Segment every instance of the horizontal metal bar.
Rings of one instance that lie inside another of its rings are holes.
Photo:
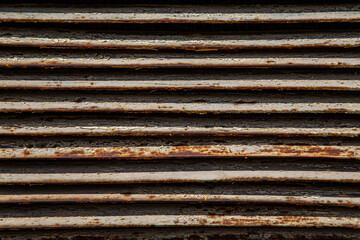
[[[113,172],[103,173],[38,173],[34,174],[24,173],[0,173],[0,184],[6,185],[19,184],[77,184],[81,183],[85,184],[105,184],[150,183],[200,182],[232,182],[255,181],[286,181],[290,182],[299,181],[315,181],[360,183],[360,172],[326,171],[269,171],[255,170],[253,171],[182,171],[160,172],[127,172],[117,173]]]
[[[139,6],[117,8],[65,8],[49,8],[38,6],[20,7],[22,6],[6,7],[2,7],[0,13],[0,22],[41,22],[64,23],[297,23],[320,22],[359,22],[360,18],[359,5],[350,4],[346,5],[331,5],[327,6],[319,5],[307,5],[298,7],[294,6],[256,6],[252,7],[235,5],[223,6],[165,6],[167,5],[149,7]]]
[[[55,148],[2,148],[0,151],[0,159],[52,158],[56,159],[67,158],[106,158],[129,159],[142,159],[169,158],[173,157],[177,158],[196,157],[238,157],[242,156],[247,157],[324,157],[352,159],[360,159],[360,147],[356,146],[323,146],[289,145],[196,145],[194,146],[188,145],[182,146],[155,146],[133,147],[77,147]]]
[[[283,204],[308,205],[318,205],[341,206],[349,207],[360,206],[360,198],[356,197],[338,197],[316,196],[293,196],[271,195],[225,195],[203,194],[120,194],[88,194],[27,194],[5,195],[0,195],[0,203],[14,203],[18,204],[31,203],[89,203],[120,202],[124,203],[145,202],[195,202],[210,203],[217,202],[240,203],[260,203]]]
[[[22,47],[77,48],[122,49],[148,49],[152,50],[157,49],[176,49],[204,51],[211,50],[250,49],[275,48],[302,48],[343,47],[360,47],[360,33],[356,32],[337,32],[315,33],[291,33],[272,34],[262,33],[261,34],[223,35],[149,35],[145,33],[141,35],[122,34],[96,33],[78,31],[74,32],[55,31],[32,29],[0,29],[0,46],[7,47]]]
[[[274,80],[190,80],[158,80],[136,81],[124,81],[102,80],[98,81],[94,80],[89,81],[79,80],[75,81],[69,80],[0,80],[0,89],[15,89],[24,90],[29,89],[40,90],[109,90],[113,91],[126,90],[183,90],[187,89],[198,90],[275,90],[322,90],[345,91],[360,91],[360,80]]]
[[[319,136],[323,137],[330,136],[334,136],[353,137],[360,136],[360,128],[247,128],[235,127],[231,128],[223,127],[193,127],[189,126],[179,127],[170,127],[160,126],[156,127],[140,126],[114,126],[110,127],[106,126],[87,126],[65,127],[55,127],[51,126],[45,127],[40,127],[24,126],[20,127],[16,126],[10,127],[4,126],[0,126],[0,135],[25,136],[57,136],[62,135],[85,136],[127,136],[172,135],[198,135],[231,136],[271,135],[274,136]]]
[[[265,135],[290,136],[343,136],[354,137],[359,135],[360,121],[349,116],[327,116],[326,120],[311,116],[304,117],[299,115],[281,116],[276,115],[266,116],[253,115],[243,116],[234,115],[226,116],[198,116],[187,115],[180,117],[171,115],[166,117],[125,115],[121,114],[121,116],[87,115],[80,116],[76,114],[64,115],[47,114],[24,117],[10,114],[0,119],[0,135],[29,136],[52,136],[61,135],[90,136],[114,136],[118,135],[125,136],[174,135],[205,135],[214,136],[218,135],[223,136]]]
[[[124,102],[37,102],[23,102],[0,102],[0,112],[124,112],[167,113],[193,113],[197,114],[216,113],[288,113],[339,113],[360,114],[360,103],[243,103],[239,104],[235,103],[178,103]]]
[[[60,217],[33,217],[11,218],[3,218],[0,222],[0,229],[22,229],[29,228],[33,229],[52,228],[91,228],[114,227],[151,227],[155,226],[159,227],[212,226],[252,227],[270,226],[279,227],[333,227],[356,228],[360,228],[360,218],[354,217],[328,217],[306,216],[263,216],[259,215],[253,216],[231,215],[143,215],[135,216],[82,216]]]
[[[88,51],[85,53],[80,51],[51,49],[24,49],[20,51],[9,48],[5,48],[0,54],[0,67],[4,67],[8,68],[15,67],[33,68],[34,67],[75,68],[182,68],[186,67],[193,68],[247,68],[262,67],[277,68],[281,67],[290,68],[302,67],[331,68],[360,68],[359,49],[347,49],[332,51],[318,50],[309,52],[285,51],[260,51],[252,52],[246,51],[237,53],[231,52],[224,52],[220,53],[210,52],[199,52],[195,53],[191,52],[129,52],[117,50],[109,51]]]
[[[191,157],[238,157],[242,156],[249,157],[326,157],[339,158],[360,159],[360,147],[354,146],[310,146],[288,145],[208,145],[186,146],[160,146],[138,147],[116,147],[90,148],[86,147],[50,148],[42,149],[44,148],[4,148],[0,150],[0,159],[35,158],[119,158],[117,159],[134,158],[147,159],[176,157],[180,158]]]
[[[89,57],[75,58],[71,56],[57,57],[50,56],[42,58],[34,56],[25,58],[21,57],[0,57],[0,67],[13,68],[45,68],[103,68],[190,68],[259,68],[263,67],[276,68],[284,67],[285,68],[297,68],[301,67],[318,68],[360,68],[360,59],[357,57],[346,56],[322,57],[316,57],[308,56],[298,57],[294,56],[284,57],[267,56],[259,57],[243,57],[228,58],[224,56],[224,58],[219,57],[187,58],[166,58],[161,56],[154,58],[114,58],[103,56],[107,59]]]
[[[18,70],[4,69],[0,75],[0,89],[4,89],[8,90],[15,89],[66,90],[156,90],[181,90],[185,89],[204,90],[255,90],[268,89],[291,90],[333,90],[360,91],[360,77],[353,73],[336,72],[327,70],[319,72],[310,71],[302,72],[287,71],[277,72],[265,72],[260,70],[252,71],[248,70],[245,72],[238,69],[230,71],[197,70],[195,69],[186,71],[160,70],[144,70],[140,71],[128,70],[99,70],[85,73],[77,71],[82,69],[70,69],[72,70],[59,69],[51,71],[28,69],[20,71]]]
[[[283,116],[226,116],[188,116],[176,117],[172,116],[164,117],[135,116],[131,115],[111,116],[94,115],[88,116],[69,115],[63,116],[49,114],[44,115],[27,117],[26,118],[16,115],[9,115],[0,119],[0,135],[13,136],[65,136],[69,135],[76,136],[161,136],[167,135],[192,136],[264,136],[314,136],[329,137],[334,136],[355,137],[360,135],[360,122],[350,117],[328,116],[326,120],[313,117],[304,117],[293,115],[285,117]]]

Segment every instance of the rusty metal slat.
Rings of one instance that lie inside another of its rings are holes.
[[[247,68],[251,67],[288,68],[306,67],[313,68],[360,68],[360,58],[343,55],[331,57],[323,57],[310,55],[307,57],[305,53],[303,56],[287,56],[283,57],[274,56],[252,57],[248,56],[240,57],[215,57],[208,56],[193,58],[189,57],[180,58],[163,56],[154,57],[132,58],[116,56],[85,57],[59,56],[36,57],[32,56],[26,57],[21,56],[19,57],[14,56],[10,57],[0,57],[0,67],[13,68],[29,68],[33,67],[50,68],[139,68],[183,68],[187,67],[192,68]]]
[[[332,227],[355,228],[360,228],[360,218],[356,217],[334,217],[312,216],[264,216],[260,215],[254,216],[232,215],[143,215],[138,215],[136,216],[82,216],[60,217],[33,217],[3,218],[0,222],[0,229],[22,229],[27,228],[31,229],[54,228],[90,228],[113,227],[152,227],[150,226],[165,227],[194,226],[225,226],[258,227],[262,226],[285,227]]]
[[[286,117],[282,116],[229,116],[195,116],[169,117],[157,117],[126,115],[106,117],[101,115],[81,116],[74,114],[63,116],[48,114],[28,117],[26,119],[17,115],[10,115],[0,119],[0,135],[7,136],[158,136],[174,135],[181,136],[247,136],[251,135],[258,136],[314,136],[331,137],[336,136],[355,137],[360,135],[360,122],[348,116],[327,116],[327,120],[319,119],[315,117],[304,117],[291,115]]]
[[[74,102],[0,102],[0,112],[87,112],[144,112],[148,113],[152,112],[157,113],[194,113],[198,114],[215,113],[339,113],[360,114],[360,103],[243,103],[239,104],[235,103],[153,103],[149,102],[145,103],[141,102],[82,102],[78,103]]]
[[[356,29],[360,19],[360,5],[356,3],[341,4],[245,5],[157,5],[150,2],[145,5],[119,5],[1,4],[0,11],[0,45],[2,49],[0,56],[0,114],[0,199],[0,230],[48,231],[46,238],[61,237],[53,233],[65,229],[75,232],[93,228],[94,232],[110,229],[165,229],[208,228],[217,233],[221,232],[221,227],[247,229],[243,235],[248,236],[262,228],[312,232],[316,228],[337,232],[329,237],[354,236],[339,233],[343,230],[360,233],[360,198],[358,192],[360,184],[360,122],[357,117],[360,113],[360,77],[356,74],[360,66],[360,32]],[[275,233],[274,238],[288,238],[281,233]],[[182,34],[199,29],[201,34]],[[312,239],[320,235],[305,233]],[[181,237],[195,237],[182,232]],[[167,239],[174,235],[163,234]],[[219,234],[211,237],[218,240]],[[230,240],[235,235],[226,235]]]
[[[201,90],[248,90],[265,89],[290,90],[322,90],[345,91],[360,91],[360,80],[294,80],[290,79],[286,80],[209,80],[168,80],[126,81],[102,80],[98,81],[94,80],[87,80],[89,81],[79,80],[75,81],[71,80],[0,80],[0,89],[16,89],[23,90],[30,89],[53,90],[124,90],[182,90],[186,89]]]
[[[305,181],[335,182],[360,183],[360,172],[330,171],[266,171],[262,170],[246,171],[235,171],[219,170],[217,171],[182,171],[160,172],[129,172],[85,173],[0,173],[0,184],[6,185],[21,184],[91,184],[115,184],[150,183],[157,183],[196,182],[236,182],[259,181],[282,181],[284,182]]]
[[[360,146],[321,146],[317,145],[312,146],[300,145],[234,145],[201,145],[167,146],[117,147],[86,147],[30,148],[2,148],[0,151],[0,159],[32,159],[51,158],[55,159],[72,158],[106,158],[129,159],[145,159],[168,158],[174,157],[176,158],[199,157],[238,157],[242,156],[247,157],[310,157],[317,158],[322,157],[352,159],[360,159]]]
[[[196,50],[212,50],[274,48],[307,48],[312,47],[316,48],[325,47],[345,47],[347,48],[360,46],[360,36],[358,32],[354,32],[350,34],[347,32],[306,33],[265,34],[241,35],[202,35],[198,36],[188,35],[169,35],[165,36],[157,35],[141,35],[119,34],[108,34],[84,33],[80,31],[75,32],[49,31],[40,31],[36,29],[31,30],[27,29],[0,29],[0,46],[7,47],[44,47],[55,48],[59,47],[64,48],[97,48],[102,49],[106,48],[113,49],[173,49]]]
[[[313,127],[307,128],[269,128],[253,128],[235,127],[231,128],[223,127],[193,127],[189,126],[179,127],[171,127],[159,126],[155,127],[143,126],[89,126],[59,127],[53,126],[43,127],[21,126],[0,126],[0,135],[15,136],[61,136],[65,135],[80,136],[126,136],[173,135],[192,135],[197,136],[201,135],[228,136],[247,136],[254,135],[258,136],[262,135],[287,136],[320,136],[324,137],[331,136],[354,137],[360,136],[360,128],[311,128]]]
[[[56,90],[168,90],[172,89],[176,90],[189,89],[214,90],[243,90],[264,89],[309,90],[335,90],[358,91],[360,88],[360,79],[355,73],[333,72],[326,71],[320,72],[292,72],[270,73],[257,70],[255,71],[237,72],[240,70],[234,70],[230,72],[221,71],[221,73],[212,71],[212,72],[201,70],[201,74],[198,70],[183,72],[176,72],[164,70],[155,70],[143,72],[127,70],[104,71],[100,74],[99,72],[92,72],[87,74],[76,72],[82,69],[72,70],[57,69],[55,73],[41,71],[37,72],[33,69],[25,71],[15,72],[9,68],[6,72],[0,75],[0,89],[33,89]]]
[[[321,205],[353,207],[360,207],[360,198],[356,197],[337,197],[317,196],[305,195],[307,196],[277,195],[227,195],[205,194],[158,194],[154,193],[148,194],[115,194],[72,194],[22,194],[10,195],[0,194],[0,202],[5,204],[12,203],[20,204],[23,203],[90,203],[119,202],[123,203],[146,202],[196,202],[209,203],[216,202],[239,203],[260,203],[283,204],[308,205]]]
[[[360,16],[359,5],[352,4],[347,6],[342,5],[332,6],[307,5],[302,7],[287,6],[283,7],[275,6],[256,6],[252,7],[246,6],[229,6],[225,7],[219,6],[210,7],[202,6],[201,7],[191,6],[180,7],[174,6],[135,7],[115,8],[89,8],[85,9],[77,8],[45,8],[40,6],[23,8],[19,6],[15,7],[2,7],[0,11],[0,22],[33,22],[70,23],[302,23],[325,22],[360,22]]]
[[[332,51],[316,50],[310,52],[258,51],[251,53],[247,51],[237,53],[231,52],[202,52],[198,53],[188,52],[136,52],[132,51],[128,52],[124,51],[93,51],[85,52],[69,50],[42,49],[25,49],[21,51],[9,48],[5,48],[1,53],[0,58],[0,67],[23,67],[30,68],[34,67],[85,68],[179,68],[187,67],[194,68],[234,68],[257,67],[282,67],[287,68],[306,67],[329,68],[357,68],[360,66],[359,49],[336,50]]]

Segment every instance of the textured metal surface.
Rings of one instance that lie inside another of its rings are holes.
[[[268,93],[241,92],[222,94],[217,92],[201,93],[173,93],[170,95],[165,92],[128,92],[101,94],[64,92],[43,94],[40,92],[23,92],[20,96],[15,92],[8,91],[0,96],[0,112],[121,112],[172,113],[193,113],[200,114],[215,113],[219,114],[232,113],[232,114],[239,113],[347,113],[358,114],[360,111],[360,100],[357,92],[347,94],[334,92],[325,93],[301,92]]]
[[[213,113],[345,113],[360,114],[360,103],[314,103],[310,104],[294,103],[270,103],[248,104],[214,104],[190,103],[186,104],[176,103],[124,103],[118,102],[102,103],[82,102],[84,103],[66,102],[55,102],[47,103],[35,102],[31,103],[25,102],[0,102],[0,112],[125,112],[172,113],[196,113],[200,114]]]
[[[132,82],[128,81],[118,81],[114,80],[104,81],[72,81],[28,80],[0,80],[0,89],[20,89],[69,90],[73,89],[80,90],[147,90],[151,89],[158,90],[175,89],[180,90],[184,89],[205,90],[207,89],[212,90],[248,90],[271,89],[292,90],[296,89],[303,90],[335,90],[360,91],[360,81],[356,80],[351,81],[333,80],[257,80],[206,80],[208,81],[194,80],[182,81],[178,80],[168,81],[164,80],[142,81],[136,81]]]
[[[120,217],[102,216],[88,217],[83,216],[79,217],[75,216],[69,217],[53,217],[37,218],[33,217],[25,219],[21,218],[3,218],[0,224],[0,229],[18,229],[25,228],[40,229],[44,228],[48,229],[61,228],[91,228],[95,227],[99,228],[114,227],[150,227],[155,225],[159,227],[191,226],[195,227],[202,226],[214,226],[212,227],[229,226],[258,227],[270,226],[279,227],[336,227],[359,228],[360,217],[323,217],[301,216],[235,216],[231,215],[221,216],[197,215],[186,216],[176,215],[166,215],[144,216],[140,215],[138,216],[128,216]]]
[[[349,50],[326,52],[322,51],[300,52],[288,53],[290,52],[274,52],[252,53],[248,52],[232,53],[224,52],[226,53],[203,52],[196,54],[190,52],[186,53],[155,53],[151,52],[141,53],[99,52],[73,53],[68,50],[46,50],[38,51],[25,50],[21,51],[5,50],[0,53],[0,67],[19,68],[39,67],[44,68],[251,68],[298,68],[302,67],[315,68],[358,68],[360,65],[360,60],[358,57],[360,53],[358,49],[350,51]]]
[[[206,194],[202,195],[198,194],[36,194],[22,195],[0,195],[0,203],[80,203],[85,203],[89,202],[94,203],[112,202],[116,203],[151,202],[161,202],[165,203],[170,202],[184,202],[195,203],[199,202],[218,203],[270,203],[272,204],[277,203],[305,205],[320,205],[343,206],[360,206],[360,198],[352,197],[327,197],[311,196],[307,197],[303,196],[290,196],[268,195],[216,195]]]
[[[278,207],[281,212],[277,212],[268,207],[263,205],[259,205],[255,207],[249,207],[229,205],[223,209],[218,206],[203,206],[198,208],[191,206],[170,204],[160,209],[156,209],[162,205],[154,204],[150,206],[141,204],[133,205],[133,209],[127,209],[123,206],[104,205],[101,211],[95,210],[91,213],[87,212],[95,205],[91,204],[86,204],[81,210],[63,205],[54,206],[46,205],[42,208],[36,206],[28,208],[20,207],[14,207],[13,209],[4,211],[2,215],[3,219],[0,226],[2,229],[27,228],[74,228],[84,227],[91,228],[95,227],[99,228],[104,227],[150,227],[156,224],[160,227],[193,226],[193,227],[206,226],[233,226],[256,227],[274,226],[283,227],[309,227],[313,226],[322,227],[336,227],[359,228],[359,218],[349,209],[336,210],[331,207],[325,208],[327,210],[335,210],[335,211],[328,215],[311,207]],[[26,219],[20,217],[29,212],[34,212],[34,216]],[[252,211],[263,211],[262,214],[253,215]],[[48,212],[48,217],[38,217],[45,212]],[[211,214],[211,212],[217,212],[219,215]],[[58,211],[63,209],[60,215]],[[227,211],[229,211],[226,215],[222,215]],[[7,217],[12,214],[15,217]]]
[[[32,6],[22,8],[14,6],[4,7],[0,8],[0,22],[41,22],[64,23],[213,23],[293,23],[300,22],[304,23],[321,22],[360,22],[359,4],[353,4],[343,5],[339,4],[326,6],[322,5],[286,6],[262,6],[264,7],[226,5],[220,6],[166,6],[166,5],[142,7],[143,6],[128,6],[121,8],[71,8]]]
[[[282,186],[276,183],[256,182],[246,184],[233,182],[227,183],[215,182],[217,183],[198,183],[200,184],[188,183],[166,184],[160,185],[156,184],[100,185],[57,185],[55,189],[53,186],[28,186],[24,185],[14,186],[0,186],[0,202],[9,204],[16,203],[24,204],[29,203],[141,203],[200,203],[209,203],[264,204],[268,203],[275,204],[281,203],[299,205],[332,206],[359,206],[359,199],[357,195],[358,188],[353,185],[349,187],[347,184],[337,184],[319,183],[315,185],[310,182],[305,184],[291,183],[283,182]],[[327,188],[326,192],[323,191],[323,187]],[[299,191],[300,186],[302,190],[301,194]]]
[[[204,35],[196,34],[161,36],[163,35],[141,35],[121,34],[81,32],[45,31],[21,29],[0,29],[0,46],[16,47],[83,48],[89,49],[93,48],[104,49],[142,49],[146,50],[167,49],[177,49],[203,51],[216,50],[248,49],[283,48],[315,48],[338,47],[360,47],[359,32],[354,32],[350,34],[347,32],[333,32],[315,33],[311,32],[297,33],[291,33],[265,34],[261,32],[257,34],[240,35]]]
[[[326,116],[327,120],[292,115],[288,116],[235,116],[199,116],[195,118],[188,116],[176,117],[178,116],[158,117],[135,117],[131,115],[113,116],[94,115],[86,116],[80,116],[71,114],[66,116],[49,115],[45,117],[36,117],[32,116],[25,119],[21,116],[5,117],[0,119],[0,135],[7,136],[120,136],[284,136],[293,136],[332,137],[336,136],[347,137],[356,137],[360,135],[360,125],[356,119],[330,116]]]
[[[273,145],[243,145],[233,144],[231,145],[210,145],[190,146],[186,145],[178,146],[147,146],[105,147],[73,147],[63,148],[59,147],[55,148],[4,148],[0,150],[1,154],[1,159],[53,158],[53,159],[70,158],[88,158],[92,157],[97,158],[138,159],[175,158],[204,157],[275,157],[309,157],[318,158],[322,157],[359,159],[360,146],[305,146],[297,145],[293,146]]]
[[[75,173],[59,174],[55,173],[47,174],[38,173],[40,174],[2,173],[1,176],[0,184],[43,184],[58,183],[62,184],[87,183],[150,183],[173,182],[209,182],[262,181],[318,181],[341,182],[352,182],[356,183],[360,182],[360,173],[344,172],[308,171],[288,171],[284,172],[278,171],[185,171],[178,171],[176,172],[168,172],[114,173]]]
[[[310,4],[256,1],[242,5],[232,1],[218,5],[200,3],[176,2],[165,5],[154,0],[143,4],[109,1],[106,5],[89,2],[65,4],[45,2],[0,4],[0,178],[0,239],[97,239],[295,239],[360,239],[360,96],[360,57],[360,6],[356,3],[334,1],[324,4],[317,0]]]
[[[221,70],[221,71],[206,70],[168,71],[163,72],[151,70],[133,71],[120,70],[110,71],[107,69],[100,72],[89,71],[80,73],[61,69],[57,69],[56,72],[49,72],[17,71],[16,73],[3,70],[0,74],[0,89],[7,90],[85,90],[83,91],[94,90],[120,91],[129,90],[316,90],[339,91],[360,91],[360,76],[355,72],[341,72],[325,70],[317,72],[307,70],[298,72],[291,70],[279,72],[259,71],[247,70],[243,72]]]

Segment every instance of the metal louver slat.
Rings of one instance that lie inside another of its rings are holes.
[[[0,100],[0,112],[137,112],[170,113],[198,113],[202,114],[211,113],[299,113],[350,113],[357,114],[360,110],[360,100],[357,93],[339,94],[335,92],[324,94],[305,93],[301,92],[271,93],[229,93],[225,96],[218,93],[197,94],[189,93],[180,94],[176,93],[169,95],[165,92],[153,93],[149,92],[141,93],[123,92],[122,94],[114,93],[103,94],[99,93],[95,94],[70,93],[66,92],[58,93],[44,94],[35,91],[31,93],[24,93],[17,97],[15,92],[4,93]]]
[[[109,53],[100,51],[83,53],[73,53],[69,51],[31,51],[27,50],[17,51],[2,51],[0,57],[0,66],[5,67],[21,67],[25,68],[29,67],[78,68],[183,68],[265,68],[289,68],[303,67],[312,68],[358,68],[360,65],[360,61],[358,57],[360,53],[357,49],[351,51],[347,50],[341,51],[326,52],[322,51],[316,52],[279,52],[247,53],[200,53],[196,54],[192,53],[142,53]]]
[[[123,115],[120,117],[98,115],[92,116],[79,116],[72,114],[63,116],[49,115],[45,117],[36,117],[32,116],[25,119],[17,116],[9,117],[5,117],[0,120],[0,134],[10,136],[105,136],[217,136],[283,136],[281,137],[291,136],[296,137],[301,136],[324,137],[356,137],[360,135],[360,125],[355,119],[340,117],[326,116],[327,120],[293,115],[287,117],[281,116],[269,116],[261,117],[257,115],[243,116],[211,116],[202,116],[195,119],[190,116],[182,116],[180,119],[178,116],[156,117],[141,117],[129,115]]]
[[[260,7],[232,5],[222,6],[173,6],[160,5],[152,7],[130,6],[120,8],[75,8],[31,6],[27,7],[6,7],[2,8],[0,22],[41,22],[64,23],[209,23],[213,24],[218,23],[292,23],[301,22],[305,23],[318,22],[360,22],[359,4],[350,4],[346,5],[340,4],[326,6],[321,5],[287,6],[266,6]]]
[[[27,29],[5,29],[0,29],[0,46],[19,47],[85,48],[112,49],[131,49],[144,50],[148,49],[152,50],[159,49],[177,49],[203,51],[210,50],[249,49],[284,48],[306,48],[347,47],[347,48],[360,46],[360,32],[349,33],[345,31],[327,32],[308,32],[300,33],[296,32],[278,33],[267,33],[262,32],[250,34],[226,35],[217,34],[209,35],[192,34],[184,35],[132,35],[128,33],[119,34],[99,32],[71,31],[57,31],[41,30],[35,29],[31,31]]]
[[[157,0],[128,2],[112,1],[52,1],[34,0],[30,2],[20,1],[0,3],[0,208],[0,239],[269,239],[360,239],[360,96],[360,51],[360,5],[353,2],[315,0],[311,3],[257,0],[249,3],[240,0],[203,2],[191,1],[164,3]]]
[[[130,185],[104,185],[100,188],[90,184],[77,186],[67,185],[57,185],[56,188],[41,186],[0,186],[1,193],[0,198],[0,203],[75,203],[79,202],[86,203],[93,202],[104,203],[108,202],[133,203],[149,202],[160,203],[179,203],[183,202],[192,203],[200,202],[217,203],[221,202],[232,203],[277,203],[315,205],[342,206],[359,206],[359,198],[355,196],[358,189],[351,186],[323,183],[311,184],[313,183],[301,184],[292,183],[288,184],[276,185],[276,183],[266,183],[262,182],[245,184],[239,183],[225,183],[219,182],[215,185],[200,183],[201,184],[188,183],[177,183],[175,193],[173,184],[165,184],[160,188],[155,185],[146,185],[142,184]],[[303,192],[306,192],[307,196],[298,192],[300,186]],[[325,194],[322,188],[328,188]],[[211,189],[212,194],[207,193]],[[127,194],[130,190],[133,194]]]
[[[143,72],[135,71],[120,71],[112,72],[108,70],[99,72],[90,72],[91,76],[85,73],[65,72],[60,69],[53,73],[33,72],[8,72],[4,69],[0,74],[0,89],[7,90],[97,90],[105,91],[146,90],[315,90],[338,91],[360,91],[360,76],[355,72],[335,72],[328,69],[318,72],[311,71],[303,72],[296,72],[293,70],[278,72],[267,72],[253,71],[246,69],[245,72],[229,72],[224,69],[215,71],[196,70],[184,72],[180,70],[175,72],[147,71]]]

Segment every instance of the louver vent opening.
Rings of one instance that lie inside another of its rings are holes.
[[[360,5],[354,1],[218,1],[139,1],[15,1],[0,3],[0,217],[0,239],[293,239],[360,239],[360,140],[360,74]]]

